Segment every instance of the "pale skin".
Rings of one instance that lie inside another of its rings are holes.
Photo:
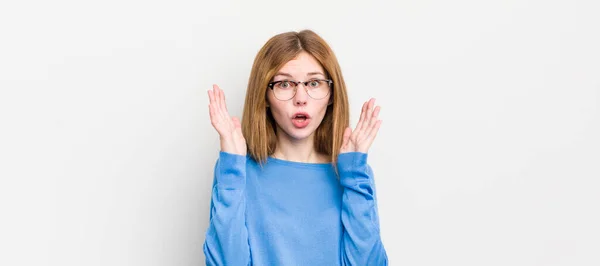
[[[292,161],[314,163],[328,162],[328,157],[323,154],[318,154],[314,148],[314,133],[324,116],[327,105],[331,104],[329,95],[323,99],[312,99],[301,85],[292,99],[285,101],[278,100],[270,90],[267,95],[267,103],[270,107],[270,111],[275,119],[278,127],[277,148],[272,156],[278,158]],[[246,142],[243,136],[239,119],[229,115],[226,105],[224,92],[215,83],[212,90],[208,90],[209,102],[209,111],[211,123],[219,134],[220,138],[221,151],[241,155],[246,155]],[[382,122],[378,117],[381,108],[375,105],[375,98],[371,99],[363,104],[360,117],[355,129],[347,128],[343,135],[343,142],[339,153],[358,152],[367,153],[377,134]],[[275,77],[276,80],[307,80],[311,78],[325,78],[323,69],[317,61],[308,53],[302,52],[295,59],[291,60],[280,69]],[[311,118],[309,126],[302,128],[295,128],[292,124],[291,119],[296,112],[307,112]]]
[[[227,109],[225,101],[225,96],[222,90],[215,84],[213,86],[213,90],[208,90],[209,100],[209,111],[211,123],[218,133],[220,137],[220,143],[221,151],[234,154],[243,155],[245,156],[247,151],[246,141],[242,133],[241,124],[239,118],[230,116]]]
[[[375,99],[373,98],[363,104],[359,120],[355,129],[353,130],[349,127],[346,128],[344,135],[340,153],[357,152],[367,153],[377,134],[382,122],[378,117],[380,110],[380,106],[375,107]]]
[[[209,112],[212,125],[219,134],[221,151],[239,155],[246,155],[247,148],[245,140],[242,133],[240,121],[237,117],[232,117],[228,112],[226,105],[224,91],[215,84],[212,89],[208,91],[209,99]],[[345,130],[340,153],[357,152],[367,153],[377,134],[382,122],[378,117],[380,110],[380,106],[375,106],[375,99],[373,98],[363,104],[361,112],[360,118],[354,130],[349,127]],[[314,153],[314,146],[312,142],[304,142],[306,146],[310,147]]]
[[[331,94],[327,94],[324,98],[315,99],[309,96],[305,85],[298,85],[294,97],[288,100],[281,100],[276,97],[273,90],[268,90],[266,100],[269,107],[267,111],[271,113],[276,123],[277,141],[277,145],[272,157],[289,161],[315,163],[327,163],[331,159],[325,154],[316,152],[313,145],[315,132],[325,116],[327,108],[331,103]],[[305,52],[301,52],[298,56],[284,64],[277,72],[273,78],[273,81],[282,81],[286,80],[305,81],[313,79],[326,79],[325,72],[319,62],[311,55]],[[302,128],[295,128],[293,121],[294,114],[298,112],[302,112],[310,115],[310,121],[306,127]]]

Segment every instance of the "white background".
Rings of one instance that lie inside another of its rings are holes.
[[[350,92],[353,124],[357,119],[362,102],[373,96],[382,107],[383,125],[368,158],[374,169],[378,193],[382,236],[391,265],[566,265],[600,265],[600,18],[600,2],[524,0],[494,1],[438,0],[330,2],[326,1],[142,1],[138,0],[58,1],[2,1],[0,12],[0,265],[204,265],[202,246],[208,221],[212,169],[218,154],[218,136],[209,123],[206,91],[216,82],[226,91],[231,114],[240,115],[253,57],[269,37],[281,32],[311,28],[329,42],[339,59]]]

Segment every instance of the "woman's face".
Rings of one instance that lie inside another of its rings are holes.
[[[267,94],[267,100],[272,114],[278,127],[277,132],[278,136],[288,138],[292,141],[296,141],[311,138],[313,134],[324,118],[331,94],[331,88],[323,99],[315,99],[308,95],[307,91],[308,87],[301,83],[296,86],[296,94],[289,100],[280,100],[275,95],[276,90],[268,89]],[[327,79],[324,71],[322,67],[314,57],[305,52],[301,52],[296,58],[289,61],[277,72],[273,79],[273,82],[282,81],[307,81],[315,79]],[[329,87],[328,83],[322,85]],[[275,86],[281,86],[281,83]]]

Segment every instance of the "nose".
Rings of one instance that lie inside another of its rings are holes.
[[[296,93],[293,99],[295,105],[300,106],[306,105],[307,104],[308,94],[306,88],[305,89],[304,84],[301,83],[296,86]]]

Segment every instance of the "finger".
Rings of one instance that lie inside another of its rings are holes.
[[[374,125],[369,131],[368,135],[366,139],[368,141],[369,145],[370,146],[373,141],[377,135],[377,134],[382,123],[382,120],[377,120],[377,121]]]
[[[355,133],[361,130],[365,116],[367,104],[367,102],[364,102],[361,110],[361,114],[359,120],[355,129],[354,132]]]
[[[214,100],[213,104],[215,105],[215,110],[217,110],[217,112],[220,108],[219,93],[219,89],[218,85],[214,84],[213,85],[213,92],[212,92],[214,96],[213,100]]]
[[[368,103],[367,111],[366,115],[367,119],[370,119],[373,112],[373,108],[375,104],[375,99],[373,98],[371,98]]]
[[[367,131],[371,123],[371,115],[372,111],[371,110],[374,103],[374,99],[372,97],[369,101],[365,102],[365,108],[363,112],[364,113],[364,117],[362,123],[360,124],[360,128],[357,133],[356,131],[356,136],[358,139],[362,139],[366,135],[366,131]]]
[[[360,146],[360,150],[358,151],[362,152],[367,153],[373,142],[377,134],[379,128],[382,122],[383,121],[379,120],[371,130],[367,136],[362,140],[360,140],[361,145]]]
[[[223,113],[226,113],[226,110],[224,98],[224,94],[223,90],[218,87],[218,99],[219,107]]]
[[[217,97],[216,101],[218,104],[218,109],[217,109],[220,116],[225,120],[229,120],[229,115],[227,109],[225,105],[224,97],[224,93],[222,89],[219,89],[221,88],[217,86],[217,93],[218,97]]]
[[[377,120],[374,116],[377,112],[378,115],[378,107],[374,107],[375,105],[375,99],[373,98],[372,97],[369,101],[369,103],[367,113],[367,117],[366,119],[364,129],[365,127],[365,136],[367,135],[371,128]]]
[[[213,104],[214,100],[214,91],[209,89],[207,92],[209,97],[209,103],[212,104]]]
[[[213,105],[210,105],[208,106],[209,110],[209,114],[211,122],[211,123],[214,127],[216,124],[216,117],[214,107]]]
[[[344,132],[343,135],[342,147],[346,147],[346,146],[348,143],[350,136],[352,132],[351,128],[349,127],[347,127]]]
[[[379,106],[377,106],[372,113],[369,120],[369,127],[371,127],[378,121],[378,117],[381,107]]]
[[[226,104],[225,94],[223,90],[220,89],[221,99],[221,105],[225,112],[228,113],[227,107]]]
[[[372,115],[373,118],[377,118],[379,114],[381,107],[379,106],[377,106],[374,111]]]
[[[214,105],[214,94],[213,90],[208,89],[210,90],[207,91],[209,98],[209,103],[208,108],[209,106],[209,112],[211,121],[213,121],[215,116]]]

